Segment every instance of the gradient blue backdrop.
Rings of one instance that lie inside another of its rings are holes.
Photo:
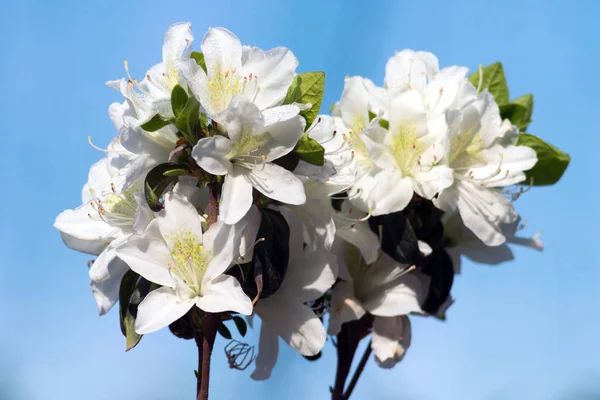
[[[466,263],[452,291],[457,300],[445,322],[414,318],[413,343],[404,361],[390,372],[369,364],[355,391],[355,399],[567,399],[600,379],[600,325],[598,321],[600,272],[597,230],[598,223],[598,108],[600,104],[598,2],[510,1],[495,2],[335,1],[184,1],[60,1],[2,0],[0,16],[0,96],[2,150],[0,212],[0,400],[193,399],[196,358],[194,343],[174,338],[167,330],[146,336],[135,350],[125,354],[116,312],[99,319],[88,284],[86,261],[90,258],[66,249],[51,224],[62,209],[77,207],[90,164],[103,155],[86,144],[87,135],[104,146],[115,133],[107,114],[108,104],[121,100],[119,93],[105,87],[103,82],[124,76],[122,60],[128,59],[133,75],[140,76],[160,58],[163,33],[171,23],[191,20],[196,37],[195,49],[208,26],[226,26],[246,43],[266,48],[282,45],[291,48],[300,60],[299,71],[325,70],[327,77],[324,112],[341,94],[344,76],[360,74],[382,84],[385,62],[397,49],[410,48],[435,52],[442,66],[456,64],[472,67],[503,61],[513,98],[531,91],[535,94],[534,122],[529,129],[571,154],[573,161],[559,186],[532,190],[516,204],[529,225],[528,235],[543,228],[544,253],[515,248],[518,261],[495,267]],[[319,363],[309,363],[285,346],[270,382],[255,383],[246,372],[228,370],[221,350],[215,352],[211,391],[214,399],[326,399],[334,373],[334,350],[329,342]],[[253,331],[247,340],[257,339]]]

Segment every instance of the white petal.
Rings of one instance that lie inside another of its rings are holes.
[[[383,317],[376,317],[373,322],[372,341],[372,347],[377,363],[384,368],[391,368],[404,357],[406,351],[410,345],[411,341],[411,331],[410,320],[405,316],[387,318]]]
[[[111,264],[109,277],[102,282],[90,281],[90,285],[97,305],[99,314],[103,315],[107,313],[119,299],[119,294],[121,282],[124,275],[129,269],[125,263],[117,258]]]
[[[170,263],[174,263],[171,257],[171,254],[165,242],[155,238],[134,236],[116,249],[116,254],[120,258],[134,271],[148,280],[164,286],[174,287],[175,283],[167,267]]]
[[[408,205],[413,196],[413,183],[411,179],[407,177],[402,177],[400,170],[389,171],[383,170],[377,173],[374,178],[377,182],[368,195],[373,205],[372,213],[374,216],[387,214],[402,210]]]
[[[438,193],[442,191],[442,190],[451,186],[453,182],[453,170],[445,165],[437,165],[425,172],[416,171],[412,173],[414,191],[419,195],[427,199],[431,199]]]
[[[193,38],[190,23],[177,23],[169,27],[164,36],[164,42],[162,51],[163,61],[166,62],[171,62],[184,56],[189,54]]]
[[[238,253],[240,245],[241,233],[247,221],[243,220],[234,225],[227,225],[222,221],[218,221],[211,225],[209,229],[204,233],[203,242],[204,246],[212,251],[213,257],[204,275],[203,281],[212,279],[220,275],[226,271],[234,258]]]
[[[329,335],[337,335],[340,331],[343,323],[359,319],[365,314],[365,310],[354,296],[352,283],[349,282],[339,281],[333,289],[331,302],[328,308],[329,316],[329,323],[327,331]]]
[[[231,141],[223,136],[217,135],[215,136],[200,139],[194,147],[192,151],[192,156],[201,168],[213,175],[225,175],[231,171],[232,165],[227,156],[231,152],[232,146]]]
[[[98,214],[90,204],[85,204],[74,210],[66,210],[59,214],[55,220],[54,227],[60,231],[72,237],[90,241],[109,240],[121,231],[101,220]]]
[[[385,82],[387,87],[391,89],[398,90],[409,88],[421,90],[425,87],[425,82],[432,79],[439,69],[437,58],[431,53],[420,51],[417,52],[407,49],[397,53],[389,59],[386,68]]]
[[[285,97],[295,75],[298,61],[292,52],[288,49],[283,47],[279,47],[266,51],[254,47],[247,53],[247,57],[243,66],[243,75],[246,76],[252,75],[258,82],[260,89],[254,102],[261,110],[281,103]]]
[[[194,306],[194,299],[188,299],[184,300],[177,296],[172,288],[162,287],[149,293],[139,305],[135,325],[135,331],[140,334],[145,334],[153,332],[167,326],[181,317],[190,309]]]
[[[320,199],[308,199],[304,205],[289,208],[303,221],[303,235],[307,250],[311,251],[322,250],[330,250],[333,244],[335,237],[336,227],[328,206]]]
[[[198,178],[187,176],[180,176],[177,184],[173,187],[173,192],[182,196],[196,208],[205,209],[209,202],[209,192],[206,187],[200,188],[197,186],[198,182]]]
[[[79,252],[95,255],[99,255],[106,247],[110,242],[110,241],[103,239],[92,240],[82,239],[77,238],[66,234],[62,232],[60,234],[63,241],[65,245],[69,248]]]
[[[357,133],[369,125],[369,117],[368,113],[369,109],[369,95],[363,82],[363,78],[359,77],[352,77],[345,80],[344,89],[339,103],[336,107],[336,112],[340,113],[346,125],[356,133]]]
[[[157,217],[158,225],[161,234],[170,249],[172,249],[175,238],[183,231],[188,232],[196,238],[202,244],[202,219],[193,205],[188,202],[184,197],[175,193],[171,192],[164,196],[164,207],[159,213]]]
[[[337,236],[352,244],[358,248],[365,261],[368,265],[372,264],[379,257],[379,247],[380,245],[378,236],[373,232],[371,230],[366,222],[359,222],[346,227],[341,227],[337,229]]]
[[[288,345],[303,355],[309,356],[316,355],[324,346],[326,339],[326,332],[323,325],[312,309],[296,301],[288,301],[278,298],[271,298],[258,301],[256,307],[256,313],[260,316],[263,321],[268,321],[269,327],[275,331]]]
[[[303,184],[292,172],[286,170],[280,166],[268,163],[264,163],[253,168],[248,176],[252,184],[252,186],[269,198],[289,204],[298,205],[305,203],[306,197]]]
[[[244,217],[245,225],[241,238],[238,259],[234,261],[234,264],[242,264],[252,260],[253,252],[257,238],[258,230],[259,230],[262,216],[257,207],[253,205]]]
[[[243,96],[234,96],[225,111],[219,117],[219,122],[227,127],[227,133],[229,137],[234,145],[242,140],[246,140],[248,134],[254,135],[258,135],[262,133],[264,122],[262,114],[257,106]]]
[[[111,269],[116,267],[110,264],[122,264],[122,261],[116,258],[116,248],[118,247],[128,239],[128,236],[123,235],[114,240],[98,257],[94,262],[89,271],[90,278],[94,281],[101,282],[109,278],[111,274]]]
[[[203,295],[196,298],[196,305],[204,311],[213,313],[229,311],[236,312],[246,315],[251,315],[253,309],[251,300],[243,291],[239,283],[233,276],[222,275],[212,280],[202,284]]]
[[[197,63],[194,59],[187,59],[183,60],[178,60],[174,61],[173,65],[178,72],[184,77],[190,89],[194,95],[200,102],[207,112],[211,117],[219,111],[215,109],[211,100],[211,93],[210,93],[208,77],[206,73]]]
[[[317,299],[333,286],[336,280],[338,269],[336,257],[328,251],[318,251],[314,252],[303,252],[299,258],[291,259],[283,282],[279,290],[285,293],[286,297],[297,299],[301,303]]]
[[[210,28],[203,38],[201,45],[209,76],[212,80],[211,74],[219,74],[235,68],[239,71],[241,70],[242,47],[239,39],[231,32],[224,28]]]
[[[361,298],[363,301],[363,307],[372,314],[377,316],[388,317],[408,314],[412,312],[422,312],[419,302],[419,300],[423,298],[425,291],[423,284],[414,271],[406,275],[392,287],[388,288],[382,288],[360,295],[366,298]]]
[[[267,142],[260,148],[260,152],[264,154],[268,162],[279,158],[287,154],[292,151],[303,134],[305,125],[304,118],[300,116],[296,116],[290,119],[268,125],[264,129],[272,139]]]
[[[234,224],[240,220],[248,211],[252,204],[253,199],[252,194],[252,186],[245,174],[239,172],[247,172],[241,168],[234,168],[232,172],[225,177],[222,189],[221,198],[219,206],[219,218],[228,224]]]
[[[252,379],[257,380],[266,380],[271,376],[271,372],[275,365],[278,357],[279,345],[279,337],[273,328],[269,324],[268,320],[263,320],[261,323],[261,328],[259,340],[258,354],[255,360],[255,369],[251,376]]]
[[[457,204],[460,215],[464,224],[481,240],[489,246],[496,246],[505,243],[505,237],[501,231],[500,225],[505,222],[508,216],[515,212],[510,201],[510,200],[500,194],[492,189],[483,188],[473,183],[461,181],[458,184],[459,195]]]
[[[415,90],[407,90],[398,94],[392,99],[390,107],[390,118],[389,122],[390,128],[390,132],[394,134],[413,135],[418,139],[428,133],[426,113],[423,103],[423,99],[420,93]]]

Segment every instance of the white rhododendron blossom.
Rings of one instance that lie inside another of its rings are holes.
[[[190,22],[168,27],[157,61],[140,80],[132,77],[125,61],[126,78],[106,82],[125,98],[109,106],[109,116],[117,132],[105,149],[88,142],[105,156],[90,167],[80,206],[60,213],[54,223],[67,247],[96,257],[88,263],[91,290],[101,316],[120,301],[118,316],[128,351],[137,345],[143,335],[168,327],[177,338],[192,339],[203,349],[198,388],[206,397],[211,354],[217,334],[230,341],[224,346],[229,367],[242,370],[253,365],[252,379],[269,379],[278,359],[280,339],[310,361],[317,361],[330,336],[337,347],[338,365],[332,400],[348,399],[357,380],[345,388],[358,343],[368,337],[371,342],[354,378],[360,374],[371,351],[377,364],[388,369],[403,359],[411,343],[411,318],[444,317],[452,302],[451,289],[463,256],[478,263],[496,264],[513,259],[512,243],[542,251],[539,233],[529,238],[518,232],[526,228],[513,203],[532,186],[557,183],[569,161],[568,155],[524,131],[531,121],[533,95],[524,95],[510,102],[502,65],[497,63],[470,74],[464,66],[441,67],[432,53],[409,50],[397,51],[386,64],[383,86],[361,76],[346,77],[343,91],[328,116],[323,112],[324,72],[296,72],[299,62],[289,49],[282,47],[265,50],[244,45],[226,28],[210,28],[195,50]],[[260,335],[257,341],[242,338],[259,323]]]

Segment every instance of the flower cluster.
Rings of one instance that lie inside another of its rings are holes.
[[[126,78],[106,83],[123,95],[125,101],[109,106],[109,115],[119,133],[103,151],[106,156],[91,167],[79,208],[62,212],[54,222],[67,247],[97,256],[89,270],[92,290],[101,316],[119,302],[121,325],[129,350],[146,334],[168,326],[175,335],[189,339],[207,332],[206,315],[216,316],[219,333],[232,339],[225,322],[233,321],[242,335],[255,314],[262,321],[257,356],[244,357],[244,367],[254,361],[253,379],[268,379],[277,360],[279,337],[304,356],[316,359],[329,335],[337,336],[338,354],[369,335],[377,364],[388,369],[402,358],[411,342],[410,316],[442,316],[453,301],[449,293],[463,255],[484,263],[496,263],[512,258],[508,242],[543,249],[538,234],[531,239],[515,236],[523,225],[512,203],[532,185],[556,183],[564,171],[569,157],[535,136],[520,132],[530,123],[533,99],[530,94],[510,102],[501,64],[494,64],[469,76],[465,67],[439,68],[437,59],[432,53],[404,50],[389,58],[383,87],[359,76],[346,78],[344,90],[330,115],[319,115],[324,85],[323,72],[297,73],[298,60],[287,47],[266,50],[242,45],[234,34],[223,28],[211,28],[202,39],[199,51],[192,51],[193,36],[189,22],[170,26],[165,35],[161,62],[151,67],[141,81],[131,77],[125,62]],[[251,346],[236,341],[230,364]]]

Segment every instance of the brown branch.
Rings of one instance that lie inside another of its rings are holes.
[[[198,367],[196,375],[197,381],[197,389],[196,391],[197,395],[197,399],[199,400],[201,399],[200,395],[202,379],[202,373],[203,351],[203,340],[204,342],[203,334],[196,329],[195,330],[195,336],[194,334],[196,344],[198,349]]]
[[[201,385],[197,400],[208,400],[210,375],[210,361],[218,325],[220,322],[220,316],[219,314],[204,312],[204,324],[203,347],[202,356],[201,379]]]
[[[344,323],[340,332],[337,337],[337,348],[338,358],[336,372],[335,384],[332,390],[332,400],[346,400],[347,398],[344,394],[344,389],[347,378],[350,371],[353,359],[357,348],[360,341],[368,335],[372,326],[373,318],[371,315],[367,314],[359,320]],[[356,382],[354,382],[350,391],[351,392]],[[358,380],[357,376],[351,380]]]
[[[342,398],[344,400],[348,400],[353,391],[355,386],[367,363],[372,351],[372,346],[371,348],[372,343],[370,340],[363,355],[348,387]]]
[[[212,183],[208,185],[209,189],[209,203],[208,224],[209,226],[217,221],[218,209],[217,195],[218,187],[216,183]]]

